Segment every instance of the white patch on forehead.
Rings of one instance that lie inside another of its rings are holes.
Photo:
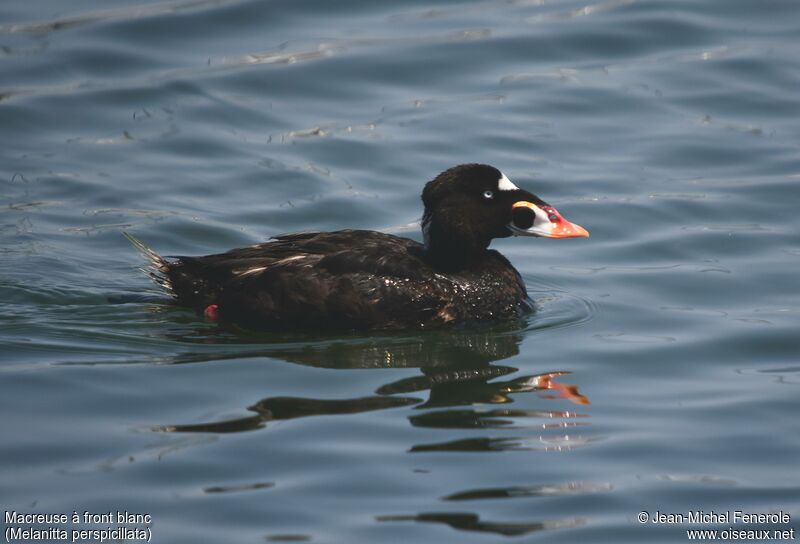
[[[503,191],[508,191],[519,190],[519,188],[512,182],[501,172],[501,176],[498,182],[498,190]]]

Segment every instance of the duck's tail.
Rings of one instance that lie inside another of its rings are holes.
[[[170,295],[175,296],[175,292],[168,273],[170,266],[169,262],[144,243],[126,231],[122,231],[123,236],[144,256],[148,263],[148,266],[139,268],[149,276],[161,287],[167,291]]]

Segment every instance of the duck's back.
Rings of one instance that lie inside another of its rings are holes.
[[[282,235],[269,242],[204,257],[176,257],[174,261],[161,261],[159,268],[179,303],[201,311],[210,305],[217,305],[220,319],[262,329],[333,328],[386,329],[441,326],[456,323],[516,317],[527,307],[527,294],[517,272],[505,258],[495,251],[487,251],[485,257],[466,271],[451,273],[439,272],[426,261],[424,246],[412,240],[374,231],[345,230],[333,232]]]

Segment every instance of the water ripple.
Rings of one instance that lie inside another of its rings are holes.
[[[127,7],[109,10],[103,10],[90,12],[79,15],[42,22],[5,24],[0,25],[0,32],[41,34],[45,35],[50,33],[98,23],[131,20],[154,17],[162,15],[179,14],[190,11],[214,8],[227,4],[231,4],[241,0],[181,0],[183,1],[169,2],[145,6]]]
[[[92,0],[78,3],[0,1],[0,139],[0,344],[0,396],[5,402],[0,456],[14,477],[3,483],[3,499],[16,511],[70,511],[74,508],[133,509],[145,503],[164,542],[345,540],[352,544],[506,538],[618,543],[669,539],[633,521],[638,510],[798,510],[796,474],[798,362],[797,183],[800,179],[798,16],[793,1],[489,0],[415,3],[222,0]],[[520,321],[462,330],[383,334],[255,333],[225,330],[159,300],[118,230],[134,225],[143,238],[168,254],[206,254],[258,242],[280,232],[386,227],[419,238],[420,190],[433,175],[456,163],[491,163],[592,232],[592,238],[565,242],[517,238],[494,243],[522,273],[537,310]]]

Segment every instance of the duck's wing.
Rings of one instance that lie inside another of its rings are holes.
[[[421,245],[411,240],[370,231],[338,231],[309,237],[292,235],[277,238],[270,247],[280,246],[281,258],[241,273],[225,285],[218,302],[222,318],[262,328],[326,327],[347,328],[379,328],[393,318],[400,316],[417,321],[432,311],[414,291],[414,286],[421,283],[429,269],[421,259]]]
[[[262,316],[268,313],[274,317],[283,312],[295,315],[303,311],[321,315],[325,309],[310,310],[309,305],[344,303],[343,296],[352,307],[356,298],[363,299],[348,291],[348,282],[356,282],[358,293],[372,290],[363,283],[373,283],[384,277],[421,279],[421,261],[413,252],[420,253],[422,246],[412,240],[372,231],[343,230],[332,232],[311,232],[280,235],[265,243],[235,249],[222,253],[198,257],[178,256],[162,259],[162,270],[167,280],[166,284],[181,304],[193,307],[199,311],[224,299],[227,306],[238,314],[253,311]]]
[[[167,281],[162,283],[170,290],[180,304],[192,307],[201,312],[206,306],[217,302],[221,294],[228,286],[242,278],[255,276],[265,271],[312,255],[304,246],[307,241],[322,233],[309,232],[283,236],[267,242],[234,249],[223,253],[201,256],[172,256],[160,259],[163,264],[160,269]]]

